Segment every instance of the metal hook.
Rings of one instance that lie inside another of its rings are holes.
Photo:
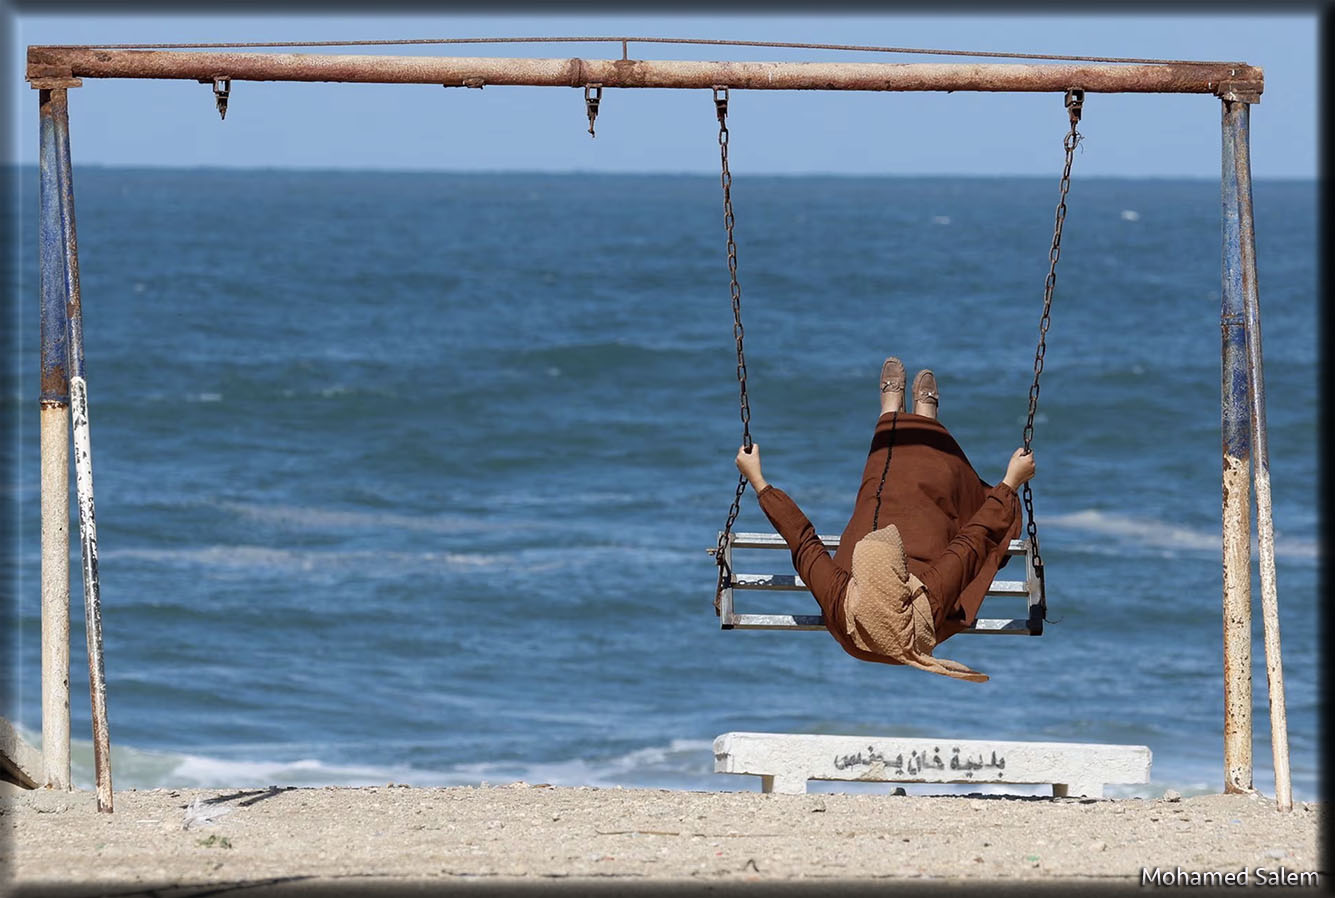
[[[595,138],[594,122],[598,114],[602,91],[602,84],[587,84],[584,89],[586,108],[589,124],[589,134]]]
[[[1065,105],[1068,110],[1069,115],[1073,124],[1079,121],[1081,115],[1085,91],[1082,89],[1071,88],[1065,93]]]
[[[220,116],[220,120],[225,120],[230,90],[230,78],[215,77],[213,80],[213,91],[215,96],[216,106]]]
[[[716,108],[716,114],[721,125],[725,123],[726,116],[728,111],[728,102],[729,92],[727,87],[717,85],[713,87],[713,95]]]

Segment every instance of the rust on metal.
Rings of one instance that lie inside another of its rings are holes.
[[[462,84],[468,79],[480,79],[487,84],[579,87],[594,81],[607,87],[704,88],[719,86],[741,89],[784,90],[811,89],[890,91],[1065,91],[1076,87],[1089,92],[1174,93],[1216,94],[1223,84],[1246,84],[1258,93],[1263,85],[1263,70],[1248,65],[1184,63],[1138,64],[894,63],[800,62],[717,62],[681,60],[578,59],[414,56],[146,50],[107,50],[32,46],[28,52],[28,78],[59,70],[74,78],[210,79],[223,70],[234,80],[265,81]]]
[[[678,44],[831,50],[882,53],[939,55],[964,57],[1149,64],[1192,63],[1219,65],[1240,65],[1238,61],[1196,60],[1086,56],[930,48],[845,44],[635,36],[508,36],[489,37],[392,39],[325,41],[169,43],[97,44],[48,45],[58,49],[213,49],[388,46],[463,44],[528,43],[595,43],[622,42],[623,58],[627,57],[627,43]]]
[[[42,64],[34,64],[30,62],[27,73],[27,78],[32,89],[45,90],[55,90],[82,86],[82,81],[73,76],[69,66]]]
[[[1251,577],[1250,572],[1249,469],[1251,452],[1247,400],[1248,388],[1245,361],[1245,332],[1240,193],[1236,161],[1237,131],[1245,104],[1222,102],[1221,210],[1222,214],[1221,388],[1222,508],[1222,601],[1224,790],[1228,793],[1254,793],[1253,766],[1253,722]]]
[[[65,366],[62,361],[52,359],[50,363],[41,367],[39,388],[40,392],[40,407],[57,407],[64,408],[68,407],[68,399],[59,397],[68,397],[69,383],[68,374]]]
[[[1276,575],[1272,501],[1270,485],[1261,328],[1257,271],[1249,140],[1249,106],[1247,102],[1235,101],[1226,105],[1233,106],[1234,126],[1231,130],[1239,225],[1239,255],[1245,327],[1246,365],[1253,460],[1252,469],[1255,491],[1264,642],[1274,778],[1277,809],[1282,812],[1292,812],[1292,788]]]
[[[1223,100],[1250,103],[1259,103],[1264,86],[1262,80],[1232,80],[1221,83],[1216,87],[1215,94]]]

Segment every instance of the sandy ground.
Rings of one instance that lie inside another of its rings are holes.
[[[1142,867],[1190,871],[1249,871],[1251,886],[1264,871],[1308,872],[1321,869],[1316,836],[1323,805],[1299,804],[1289,815],[1277,812],[1271,799],[1239,795],[1146,800],[1104,800],[985,796],[803,795],[513,785],[434,788],[401,787],[122,791],[115,794],[115,814],[97,814],[91,793],[7,790],[0,801],[5,893],[128,894],[153,888],[160,894],[314,894],[313,888],[352,883],[434,891],[448,885],[492,883],[560,885],[709,884],[712,894],[727,894],[731,883],[886,884],[888,880],[1036,883],[1043,880],[1139,887]]]

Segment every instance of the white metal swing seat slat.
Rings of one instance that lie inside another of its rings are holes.
[[[732,533],[724,551],[727,569],[732,571],[731,581],[722,591],[720,603],[721,629],[826,630],[823,614],[742,613],[735,610],[734,592],[740,590],[781,591],[806,591],[806,586],[796,574],[772,574],[738,573],[734,567],[733,552],[738,549],[788,549],[785,540],[776,533]],[[978,618],[973,626],[959,632],[979,634],[1041,635],[1043,630],[1043,601],[1034,570],[1029,540],[1012,540],[1007,549],[1007,555],[1025,557],[1024,580],[995,579],[986,594],[988,598],[1025,599],[1027,603],[1027,617],[1001,618]],[[820,539],[827,549],[838,549],[839,537],[820,535]]]

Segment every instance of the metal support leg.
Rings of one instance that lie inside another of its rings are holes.
[[[1224,744],[1224,787],[1226,793],[1253,792],[1251,638],[1249,444],[1241,249],[1235,143],[1239,107],[1245,111],[1246,104],[1223,101],[1222,183],[1223,261],[1221,322],[1222,344],[1221,418],[1223,459],[1222,466]]]
[[[76,478],[76,491],[79,513],[94,756],[98,810],[110,813],[113,807],[102,641],[100,596],[90,433],[84,361],[81,307],[68,121],[67,94],[66,89],[52,89],[50,103],[55,136],[60,219],[63,231],[66,314],[68,324],[67,353]]]
[[[1273,518],[1270,485],[1259,301],[1256,260],[1249,149],[1249,103],[1241,101],[1228,102],[1237,123],[1233,130],[1235,167],[1238,193],[1241,275],[1246,337],[1246,363],[1249,391],[1253,466],[1257,511],[1257,526],[1268,693],[1277,806],[1280,811],[1292,811],[1292,800],[1276,577]]]
[[[57,175],[57,151],[50,90],[40,90],[40,205],[39,246],[41,309],[40,320],[41,359],[39,404],[40,412],[42,689],[42,777],[46,788],[71,789],[70,756],[70,687],[69,454],[69,386],[66,365],[67,322],[64,254]]]

